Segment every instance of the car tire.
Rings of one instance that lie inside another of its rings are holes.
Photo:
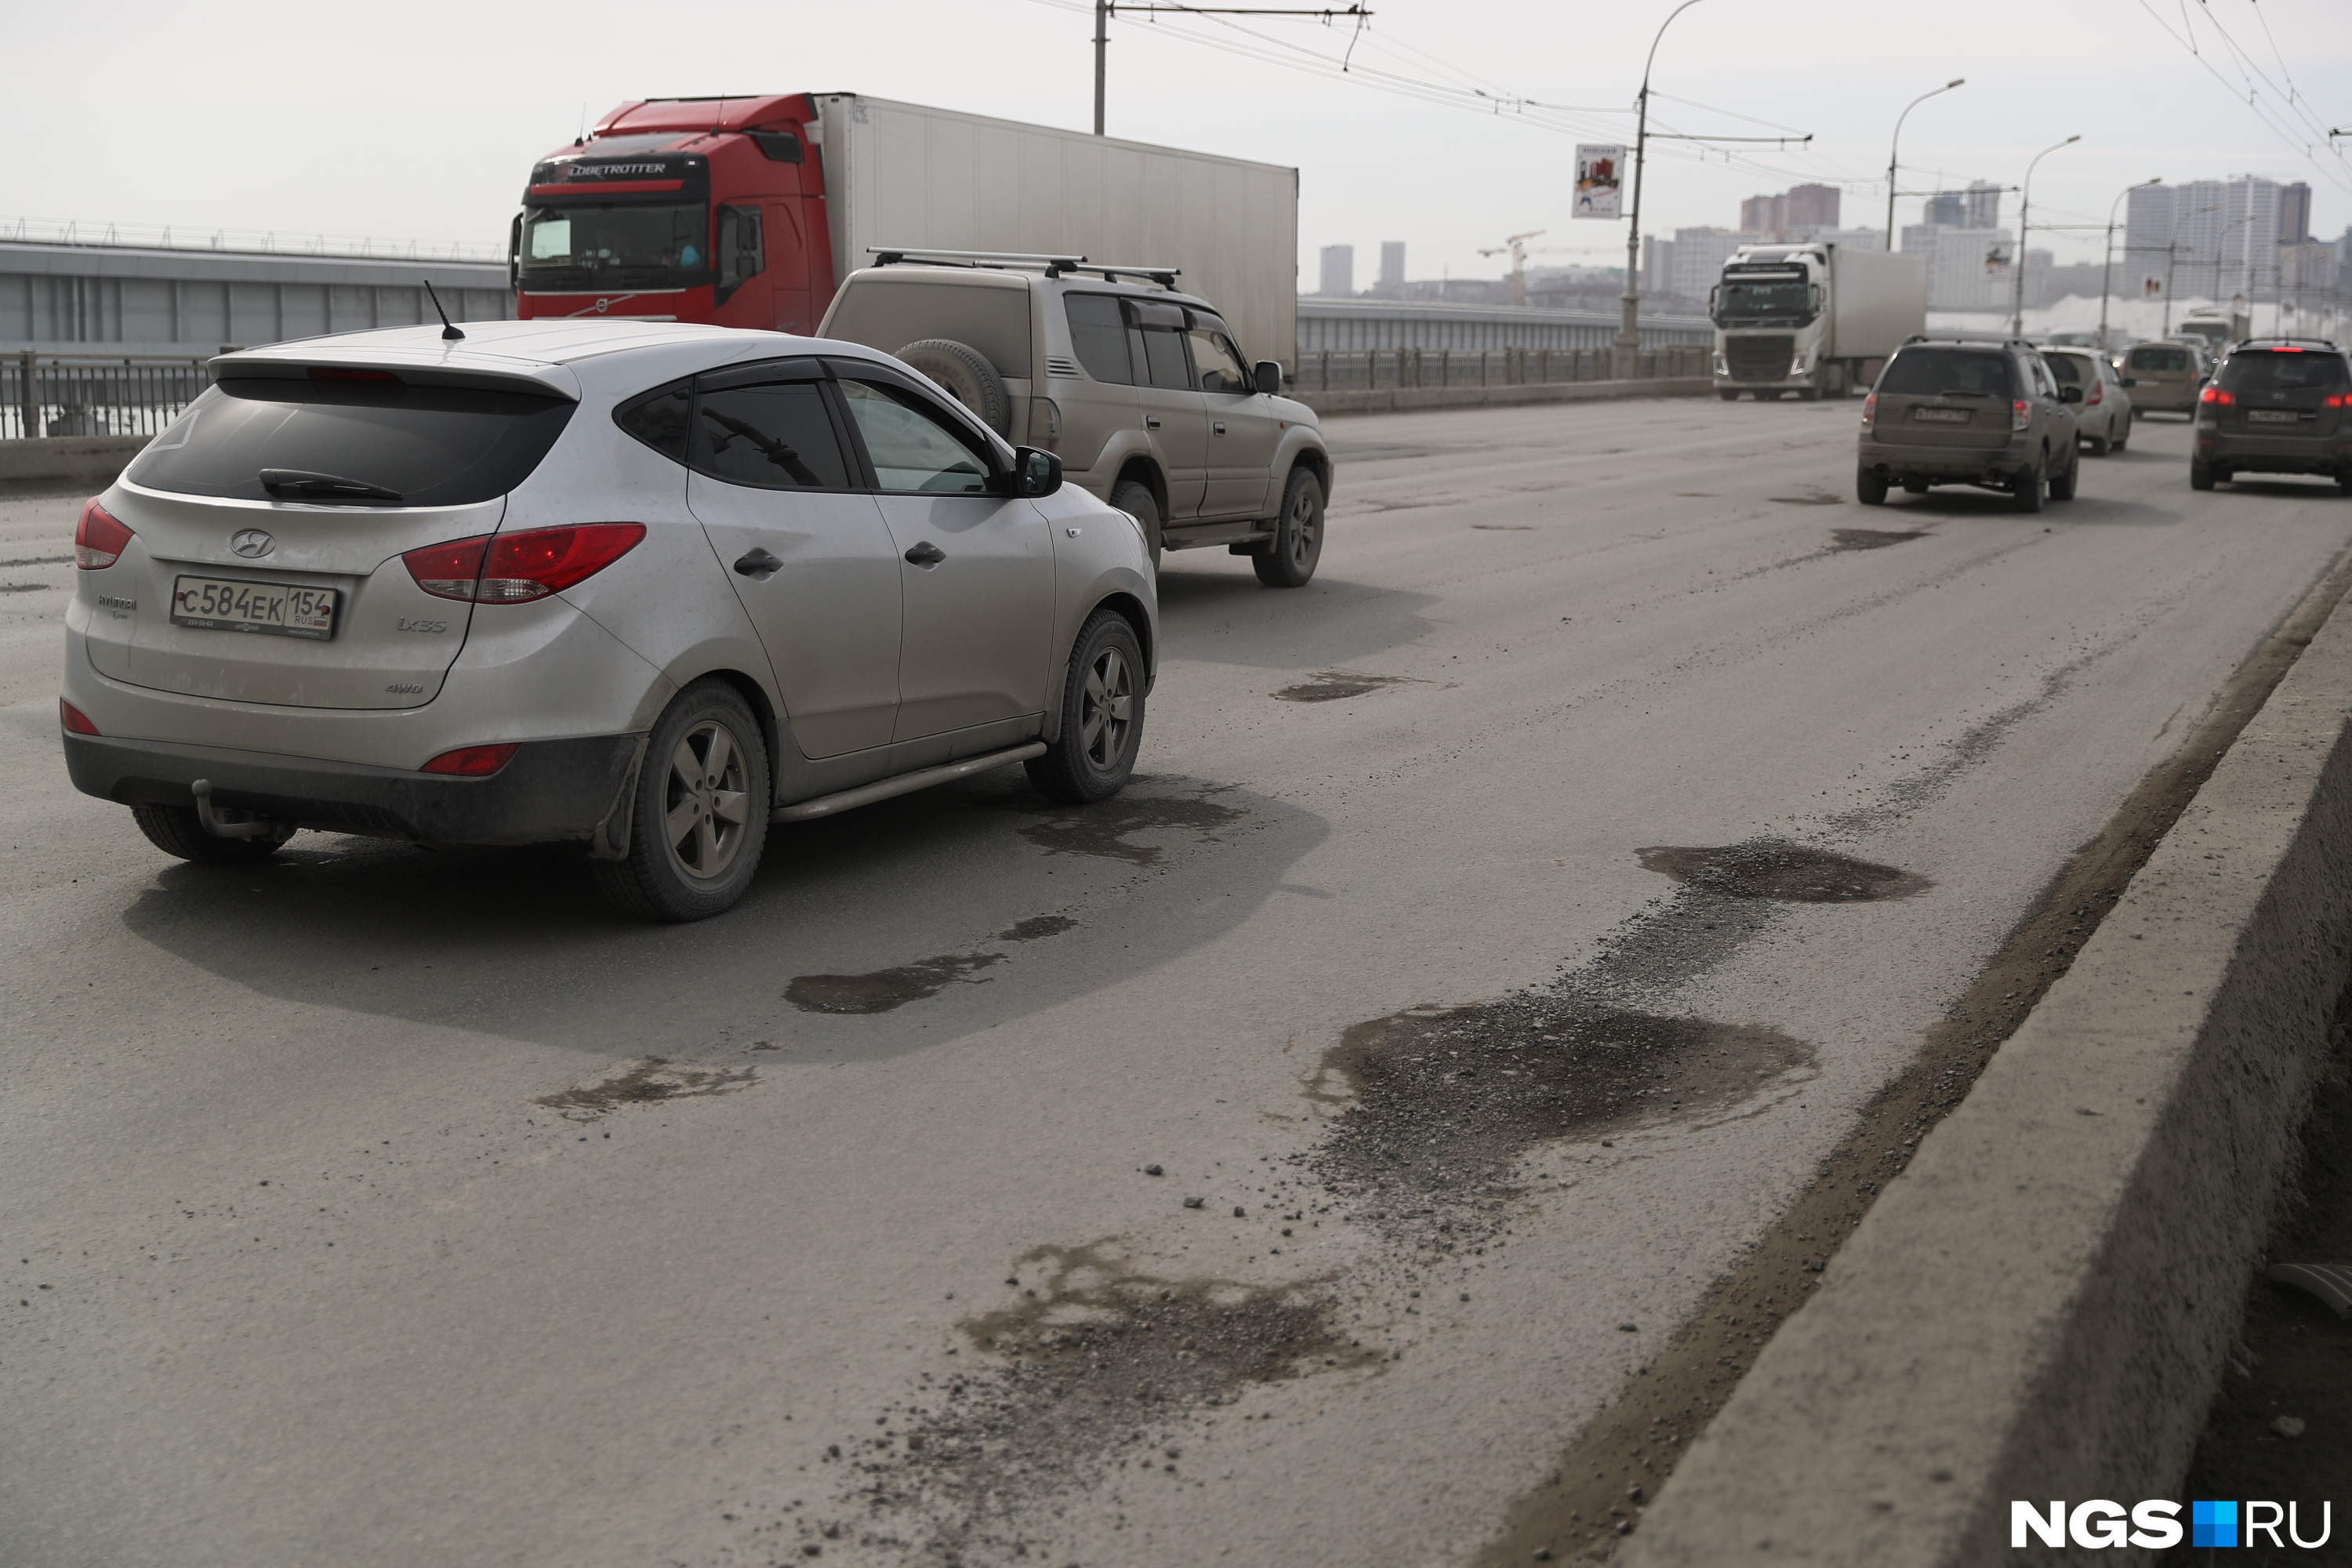
[[[1721,400],[1727,402],[1736,402],[1740,395],[1737,389],[1718,389],[1718,395]]]
[[[2189,472],[2189,482],[2193,490],[2209,491],[2214,489],[2216,479],[2214,471],[2210,466],[2203,463],[2192,462]]]
[[[629,848],[624,859],[591,862],[600,891],[615,908],[643,920],[676,923],[709,918],[733,906],[749,888],[763,852],[772,799],[769,760],[761,725],[740,693],[722,679],[709,678],[689,685],[665,710],[650,732],[631,805]]]
[[[2337,480],[2340,493],[2352,497],[2352,469],[2338,474]]]
[[[2103,458],[2108,455],[2112,445],[2111,441],[2105,437],[2094,437],[2086,438],[2090,456],[2094,458]]]
[[[1324,537],[1324,494],[1318,479],[1306,468],[1295,468],[1287,479],[1273,540],[1250,558],[1260,583],[1269,587],[1294,588],[1304,586],[1311,580],[1318,563]]]
[[[206,831],[194,808],[172,805],[147,804],[131,807],[135,823],[152,844],[173,857],[197,864],[250,864],[271,858],[291,837],[294,827],[282,825],[272,833],[250,837],[225,838]]]
[[[1114,486],[1109,498],[1110,505],[1135,517],[1142,529],[1155,578],[1160,567],[1162,550],[1162,524],[1157,500],[1150,487],[1138,480],[1129,479]]]
[[[950,339],[919,340],[898,349],[895,356],[940,384],[992,430],[1010,440],[1012,428],[1012,400],[1003,379],[992,362],[971,346]]]
[[[1901,487],[1906,494],[1914,496],[1924,496],[1929,493],[1931,487],[1927,479],[1913,479],[1905,480]]]
[[[2048,490],[2049,499],[2053,501],[2067,502],[2074,500],[2079,476],[2081,458],[2078,451],[2063,472],[2050,477]]]
[[[1864,506],[1879,506],[1884,504],[1888,495],[1889,486],[1887,479],[1866,467],[1860,467],[1857,470],[1855,484],[1857,500]]]
[[[2127,415],[2125,418],[2121,431],[2114,436],[2112,442],[2112,450],[2119,453],[2126,450],[2131,432],[2135,416]]]
[[[1090,804],[1117,794],[1130,777],[1142,734],[1146,702],[1144,661],[1133,626],[1118,612],[1104,606],[1088,619],[1073,646],[1063,689],[1059,733],[1043,755],[1028,760],[1024,767],[1033,787],[1052,801],[1068,805]]]
[[[2037,514],[2042,510],[2044,502],[2045,477],[2043,470],[2038,466],[2015,475],[2011,487],[2013,510],[2020,514]]]

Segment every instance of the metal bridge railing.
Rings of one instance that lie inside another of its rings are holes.
[[[1301,353],[1293,387],[1307,393],[1561,384],[1605,380],[1612,378],[1615,351],[1609,348],[1555,350],[1516,348],[1464,351],[1404,348],[1360,351],[1308,351]],[[1642,380],[1708,376],[1712,346],[1706,343],[1656,345],[1640,350],[1636,357],[1636,377]]]
[[[204,357],[63,355],[25,352],[0,357],[0,438],[157,435],[211,383]]]

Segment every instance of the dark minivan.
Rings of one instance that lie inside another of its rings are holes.
[[[2204,491],[2243,472],[2313,474],[2334,477],[2344,492],[2352,495],[2352,359],[2326,340],[2255,339],[2238,343],[2215,372],[2197,405],[2190,476],[2191,488]]]

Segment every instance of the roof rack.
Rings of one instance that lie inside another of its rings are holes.
[[[2231,346],[2234,348],[2242,348],[2262,344],[2315,344],[2333,351],[2338,347],[2333,340],[2314,336],[2294,335],[2273,335],[2270,336],[2251,336],[2237,340]]]
[[[1108,283],[1122,276],[1148,278],[1164,289],[1174,290],[1181,268],[1157,265],[1120,265],[1091,262],[1085,255],[1034,253],[1002,253],[940,247],[867,247],[867,253],[876,258],[876,265],[928,264],[979,268],[1042,267],[1049,279],[1081,270],[1098,274]]]

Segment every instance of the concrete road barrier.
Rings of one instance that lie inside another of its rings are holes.
[[[1628,1542],[1627,1568],[1784,1563],[1881,1568],[2009,1562],[2011,1502],[2172,1498],[2222,1369],[2352,952],[2352,604],[2315,636],[2062,978],[1830,1262],[1814,1299],[1781,1329]]]
[[[0,441],[0,495],[93,494],[107,488],[152,437],[52,437]]]
[[[1708,376],[1566,383],[1547,383],[1465,387],[1381,389],[1358,391],[1290,392],[1285,394],[1325,415],[1395,412],[1460,407],[1497,406],[1649,397],[1707,395],[1715,387]]]

